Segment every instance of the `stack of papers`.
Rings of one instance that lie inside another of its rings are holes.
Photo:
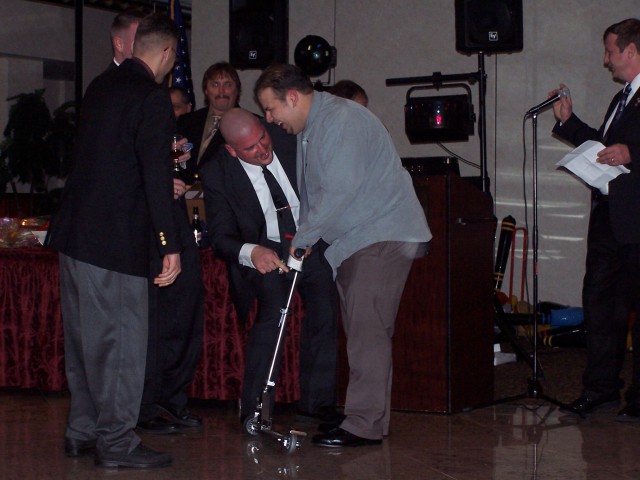
[[[589,185],[600,190],[600,192],[606,195],[608,194],[608,183],[619,175],[624,173],[628,173],[631,171],[622,165],[613,166],[597,163],[597,153],[606,148],[602,143],[594,141],[586,141],[562,158],[556,165],[565,168],[577,176]]]

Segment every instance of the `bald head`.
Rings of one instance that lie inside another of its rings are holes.
[[[247,136],[250,130],[260,125],[260,121],[255,115],[248,111],[241,108],[234,108],[227,111],[222,117],[220,125],[220,131],[226,142],[232,145],[236,144],[241,139]]]
[[[273,149],[271,139],[264,126],[256,116],[249,111],[239,108],[234,108],[227,111],[222,117],[220,124],[220,131],[226,142],[225,147],[231,155],[247,163],[260,166],[264,166],[270,164],[273,159]]]

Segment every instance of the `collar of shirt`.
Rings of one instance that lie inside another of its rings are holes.
[[[630,100],[632,99],[640,85],[640,73],[632,81],[629,85],[631,85],[631,90],[627,96],[625,106],[629,104]],[[607,137],[606,136],[615,116],[617,109],[617,103],[612,110],[609,116],[606,121],[603,137]],[[625,88],[627,84],[624,84],[623,89]]]
[[[306,120],[305,126],[301,133],[299,134],[304,141],[308,141],[310,132],[313,128],[313,124],[318,113],[321,108],[324,99],[323,95],[331,95],[324,92],[320,92],[314,91],[310,110],[308,116]]]
[[[640,74],[634,78],[630,84],[631,86],[631,90],[627,98],[627,106],[631,99],[635,94],[640,86]]]
[[[239,160],[242,166],[246,172],[255,190],[262,207],[263,212],[265,216],[275,214],[275,207],[272,199],[262,171],[262,167]],[[299,200],[295,193],[290,181],[274,150],[272,163],[267,167],[277,180],[283,190],[288,201],[297,226],[298,226],[299,210]]]

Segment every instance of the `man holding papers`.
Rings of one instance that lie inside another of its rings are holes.
[[[599,155],[606,147],[602,143],[592,140],[588,140],[563,157],[564,158],[555,165],[562,166],[577,176],[590,186],[598,189],[604,195],[609,195],[608,186],[609,182],[621,174],[630,172],[630,170],[621,164],[613,166],[601,161]]]
[[[608,27],[604,33],[604,65],[611,73],[614,81],[621,83],[624,88],[612,99],[599,130],[588,126],[573,113],[571,98],[563,95],[552,107],[557,121],[553,133],[577,147],[587,141],[595,141],[603,144],[596,154],[596,163],[612,166],[625,165],[631,172],[618,175],[601,188],[593,190],[591,214],[588,233],[586,268],[583,286],[583,305],[587,330],[587,364],[583,377],[584,392],[569,406],[582,415],[597,408],[618,403],[623,383],[619,376],[625,353],[629,311],[640,298],[640,109],[640,19],[628,19]],[[640,421],[640,341],[640,324],[636,324],[634,335],[633,381],[627,392],[627,406],[618,413],[617,421]],[[549,95],[555,95],[559,90],[553,90]]]

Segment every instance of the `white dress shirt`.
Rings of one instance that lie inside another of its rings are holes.
[[[631,84],[631,89],[626,99],[625,107],[635,94],[637,90],[640,85],[640,75],[638,75],[632,80]],[[617,110],[617,104],[608,119],[604,130],[603,135],[604,136],[608,130],[612,122],[614,117]],[[625,86],[626,88],[626,83]]]
[[[276,208],[273,201],[271,194],[263,174],[262,167],[245,162],[240,159],[240,163],[246,172],[252,185],[256,193],[264,214],[267,227],[267,238],[272,241],[280,243],[280,233],[278,224]],[[268,170],[273,174],[283,190],[288,201],[297,227],[298,227],[300,202],[277,156],[274,151],[272,163],[267,166]],[[245,243],[241,249],[239,255],[239,264],[255,268],[251,260],[251,254],[257,244]]]

